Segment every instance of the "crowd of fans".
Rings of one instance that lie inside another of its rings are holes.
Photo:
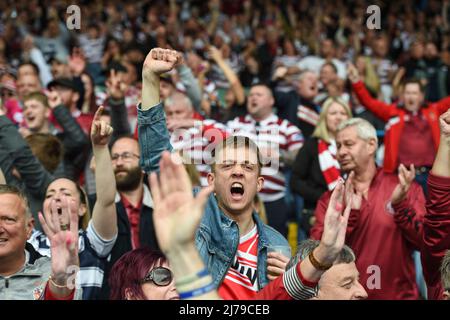
[[[0,3],[0,278],[0,299],[237,299],[441,299],[450,297],[450,105],[450,1],[425,0],[413,1],[210,0],[206,1],[148,0],[136,1],[78,1],[79,13],[66,10],[74,1],[7,0]],[[379,6],[379,29],[367,24],[369,4]],[[68,23],[79,18],[79,29]]]

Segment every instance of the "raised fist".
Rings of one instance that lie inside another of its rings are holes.
[[[182,62],[182,54],[174,50],[165,49],[159,48],[153,48],[148,54],[144,62],[143,69],[143,75],[144,77],[148,76],[152,74],[160,75],[171,70],[175,67]]]

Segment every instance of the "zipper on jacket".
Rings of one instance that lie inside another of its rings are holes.
[[[9,288],[9,278],[5,278],[5,288]]]

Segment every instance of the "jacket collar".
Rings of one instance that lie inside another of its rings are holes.
[[[143,184],[144,191],[143,192],[143,198],[142,202],[146,207],[153,208],[153,202],[150,191],[146,184]],[[121,201],[121,197],[119,193],[117,192],[115,196],[115,203],[117,203]]]

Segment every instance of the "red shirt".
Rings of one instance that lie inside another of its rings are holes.
[[[140,247],[139,230],[140,216],[141,212],[142,200],[138,202],[138,206],[133,206],[125,197],[121,195],[121,200],[126,210],[130,225],[132,238],[132,248],[135,249]]]
[[[423,246],[421,254],[424,278],[427,284],[428,294],[428,299],[433,299],[438,300],[443,298],[443,288],[441,282],[440,266],[443,258],[446,252],[450,247],[450,218],[449,214],[450,202],[450,177],[439,177],[434,175],[430,172],[428,180],[428,185],[429,195],[426,207],[427,211],[424,218],[423,235]]]
[[[368,293],[370,299],[419,299],[419,294],[415,279],[415,269],[412,256],[413,250],[420,250],[422,242],[422,224],[425,207],[425,200],[421,188],[417,183],[413,182],[405,200],[393,208],[394,212],[388,206],[392,193],[398,182],[398,175],[386,173],[379,168],[371,183],[368,194],[368,200],[363,199],[360,210],[352,210],[349,218],[346,237],[346,244],[352,248],[356,255],[356,265],[360,275],[361,282]],[[311,238],[320,240],[323,230],[323,223],[331,192],[327,191],[320,199],[315,212],[316,222],[311,231]]]
[[[267,285],[260,291],[259,291],[255,297],[255,300],[293,300],[293,297],[291,297],[286,288],[283,279],[286,275],[286,273],[278,277]],[[313,288],[317,286],[318,282],[312,282],[305,279],[301,272],[300,263],[299,261],[294,268],[298,279],[301,283],[303,287]]]
[[[47,281],[47,283],[44,290],[44,300],[74,300],[74,298],[75,290],[71,290],[73,291],[66,297],[58,298],[53,295],[49,287],[49,283]]]
[[[396,104],[386,104],[383,102],[372,98],[362,82],[360,81],[351,85],[362,105],[372,112],[377,117],[386,122],[385,133],[385,152],[383,168],[386,172],[395,172],[398,166],[399,154],[400,138],[404,129],[405,123],[406,110]],[[435,149],[439,146],[440,135],[439,122],[439,116],[446,111],[450,106],[450,96],[433,103],[430,103],[420,108],[419,113],[425,118],[429,125]],[[423,150],[420,155],[424,156]]]
[[[257,271],[257,262],[258,254],[257,250],[258,242],[258,236],[256,224],[255,227],[247,234],[241,237],[237,252],[232,265],[228,270],[224,280],[221,285],[218,292],[221,297],[225,300],[246,300],[254,298],[258,290]]]
[[[398,153],[398,164],[402,163],[407,166],[413,163],[416,167],[423,166],[432,166],[436,152],[431,131],[429,124],[423,116],[419,113],[414,114],[408,113],[405,117],[405,122],[403,130],[400,137],[400,141]]]

